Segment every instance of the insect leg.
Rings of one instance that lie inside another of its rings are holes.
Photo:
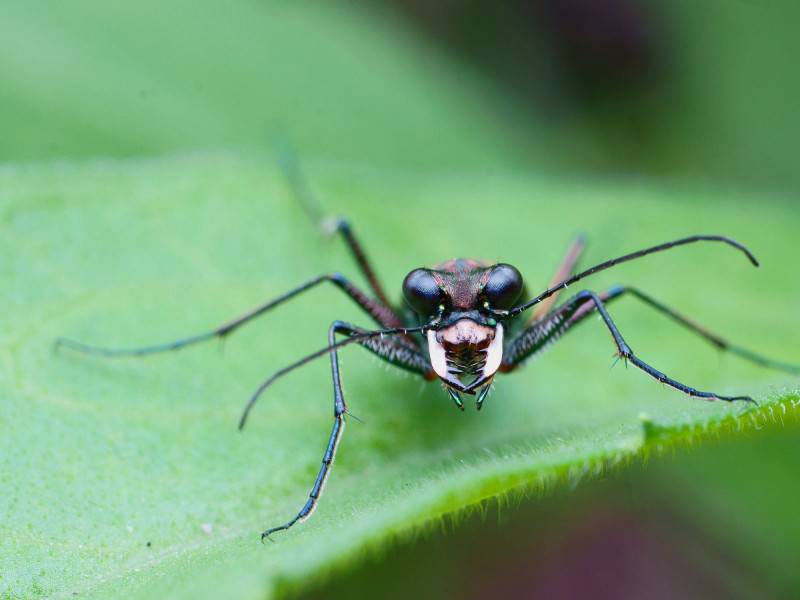
[[[569,278],[574,272],[576,266],[585,247],[586,242],[585,237],[581,234],[576,237],[572,242],[562,262],[550,282],[549,287],[552,287]],[[554,305],[560,292],[557,292],[536,306],[531,317],[530,322],[537,321],[549,312]]]
[[[295,152],[286,144],[281,144],[278,150],[279,165],[296,200],[316,225],[320,225],[326,234],[341,234],[360,269],[378,300],[388,307],[392,304],[384,291],[361,245],[353,232],[352,228],[347,220],[342,218],[327,219],[323,218],[323,212],[309,184]]]
[[[606,304],[620,297],[627,294],[638,299],[701,337],[719,349],[736,355],[761,366],[800,375],[800,365],[795,365],[771,359],[731,343],[699,324],[668,307],[636,288],[625,286],[616,286],[599,296]],[[596,309],[592,305],[584,305],[575,313],[571,319],[574,325]]]
[[[435,379],[436,375],[427,357],[409,337],[389,337],[370,335],[354,342],[364,347],[380,358],[397,367],[420,375],[428,379]],[[292,371],[306,364],[311,360],[326,353],[336,351],[329,347],[311,354],[275,372],[261,384],[251,396],[244,409],[240,418],[239,429],[243,428],[251,410],[264,391],[278,379]],[[347,337],[364,335],[370,333],[365,330],[337,320],[333,325],[337,327],[336,332]]]
[[[242,326],[283,303],[324,282],[330,282],[343,291],[378,323],[383,327],[389,328],[402,326],[402,322],[390,307],[369,297],[339,273],[322,275],[310,280],[275,298],[223,324],[211,331],[165,343],[137,348],[107,348],[90,345],[64,338],[57,339],[55,345],[56,349],[63,346],[82,353],[109,357],[128,356],[141,356],[178,349],[215,338],[225,338]]]
[[[286,523],[280,526],[271,528],[263,532],[261,537],[262,541],[275,532],[288,529],[296,523],[304,520],[310,516],[316,507],[331,469],[335,456],[345,425],[344,415],[348,413],[342,389],[337,352],[335,348],[330,353],[334,400],[334,423],[332,428],[319,472],[306,502],[297,515]],[[393,364],[414,370],[424,366],[408,363],[400,365],[393,355],[392,341],[375,338],[376,344],[367,347],[382,358]],[[349,324],[336,320],[329,329],[328,336],[329,347],[336,343],[336,334],[350,335],[364,331]]]
[[[583,318],[595,307],[593,305],[579,304],[573,299],[554,310],[537,321],[529,325],[506,343],[500,370],[504,372],[511,372],[530,359],[542,353],[573,327],[580,319],[576,321],[572,318],[585,306],[588,310],[584,311]]]
[[[362,273],[368,282],[377,299],[387,306],[392,306],[370,263],[361,245],[355,235],[351,226],[347,220],[343,218],[337,218],[334,223],[332,229],[336,232],[340,233],[345,240]]]
[[[681,383],[659,371],[636,356],[621,334],[608,313],[602,299],[596,294],[590,291],[583,291],[570,300],[548,317],[526,329],[510,343],[504,363],[508,361],[505,370],[509,371],[519,365],[521,361],[540,351],[567,331],[586,314],[579,315],[578,321],[572,320],[583,307],[589,305],[599,313],[613,337],[619,356],[657,380],[688,395],[712,400],[716,399],[728,401],[740,400],[754,402],[749,396],[725,396],[710,392],[701,391]]]

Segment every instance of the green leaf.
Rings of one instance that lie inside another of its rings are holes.
[[[313,276],[336,269],[358,278],[341,241],[322,239],[295,202],[270,157],[248,153],[208,152],[153,159],[9,166],[0,169],[2,317],[0,332],[0,593],[7,597],[219,597],[224,593],[247,598],[268,596],[278,583],[343,565],[366,547],[498,494],[581,479],[654,449],[717,430],[773,424],[796,416],[797,380],[716,352],[647,308],[623,299],[610,310],[632,347],[645,359],[684,382],[723,393],[752,393],[762,408],[705,403],[660,386],[634,368],[611,367],[613,348],[604,328],[591,320],[530,366],[498,381],[482,412],[458,412],[439,387],[387,369],[356,346],[342,351],[343,374],[349,406],[365,423],[350,421],[327,490],[314,517],[262,546],[258,533],[291,517],[302,506],[317,471],[331,423],[332,401],[327,361],[320,360],[279,383],[260,401],[245,432],[235,430],[240,409],[251,391],[272,371],[324,344],[327,325],[335,318],[367,323],[334,289],[316,289],[231,337],[222,351],[215,343],[147,359],[104,360],[50,350],[59,334],[114,347],[158,342],[205,330]],[[564,182],[512,172],[423,171],[307,160],[309,180],[330,213],[349,215],[387,288],[397,291],[406,271],[458,255],[509,261],[520,268],[532,289],[543,287],[576,229],[590,235],[586,264],[692,232],[729,234],[750,245],[764,265],[757,270],[729,248],[706,244],[649,257],[586,281],[598,291],[618,282],[634,284],[740,344],[778,358],[796,361],[798,280],[783,241],[794,237],[800,217],[789,200],[724,194],[702,187],[666,188],[650,183]]]

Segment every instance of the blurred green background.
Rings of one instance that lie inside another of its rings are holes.
[[[310,184],[330,211],[346,210],[382,263],[388,288],[396,292],[411,245],[414,260],[433,262],[457,252],[518,259],[542,281],[574,230],[590,231],[596,260],[660,238],[715,227],[757,243],[768,258],[762,278],[717,266],[718,252],[683,259],[688,290],[677,270],[631,271],[667,293],[739,341],[789,360],[800,360],[796,256],[800,139],[797,2],[546,0],[489,5],[471,0],[339,2],[129,2],[8,0],[0,4],[0,222],[6,230],[4,360],[0,384],[36,397],[27,378],[12,375],[12,364],[43,366],[51,331],[39,331],[30,306],[54,315],[62,303],[73,312],[51,326],[71,327],[99,337],[121,311],[134,321],[117,331],[143,336],[127,294],[148,314],[180,309],[179,300],[142,307],[151,288],[169,294],[169,283],[195,276],[193,291],[209,295],[191,326],[218,319],[220,302],[235,312],[255,278],[289,284],[331,264],[304,258],[301,244],[287,230],[311,232],[291,209],[223,217],[228,196],[232,212],[259,207],[259,195],[282,194],[271,148],[274,140],[288,141],[308,170]],[[288,578],[279,591],[295,596],[484,597],[491,594],[621,597],[793,597],[800,592],[794,552],[800,539],[797,430],[789,422],[632,466],[605,479],[503,505],[387,545],[375,542],[361,565],[343,562],[330,578]],[[38,471],[83,421],[42,425],[11,391],[0,411],[6,442],[0,448],[6,517],[7,554],[25,548],[54,568],[66,585],[31,583],[51,577],[22,554],[0,556],[0,598],[67,597],[76,589],[113,594],[117,587],[99,575],[115,555],[102,546],[94,555],[87,523],[80,531],[85,547],[46,547],[35,519],[39,505],[58,506],[57,498],[32,502],[17,473]],[[708,350],[696,344],[682,356],[683,337],[637,312],[629,322],[650,356],[662,351],[696,379],[758,386],[773,393],[797,389],[796,379],[757,371],[732,360],[722,376]],[[646,406],[648,385],[605,384],[606,340],[601,332],[555,357],[551,377],[527,373],[508,393],[510,398],[538,379],[551,386],[587,357],[600,357],[586,388],[559,387],[587,397],[619,394],[610,406]],[[88,370],[75,360],[45,373],[76,398],[87,381],[70,381],[68,373]],[[253,469],[238,455],[217,457],[208,479],[223,480],[227,463]],[[116,376],[114,370],[93,372],[97,407]],[[80,562],[60,565],[60,554],[96,559],[89,584],[81,579]],[[164,262],[152,269],[135,262],[150,246]],[[260,514],[255,498],[237,489],[247,499],[234,509]],[[197,244],[219,244],[189,252],[170,234]],[[103,257],[92,241],[115,242]],[[237,302],[223,300],[222,286],[232,286]],[[106,304],[92,294],[117,289]],[[265,227],[242,235],[251,218]],[[327,249],[314,237],[309,256]],[[270,253],[297,250],[291,262]],[[208,458],[199,449],[193,477]],[[366,382],[381,390],[385,372]],[[308,384],[328,389],[324,373]],[[130,562],[144,572],[158,561]],[[75,315],[79,301],[97,307]],[[249,451],[270,452],[267,439]],[[515,424],[509,413],[493,426]],[[392,413],[409,427],[414,417]],[[57,220],[39,214],[49,206]],[[186,544],[202,549],[203,537]]]
[[[189,2],[104,3],[81,0],[67,4],[43,1],[2,3],[2,75],[0,156],[5,160],[74,156],[151,154],[184,148],[263,143],[266,131],[285,130],[303,155],[363,159],[394,165],[513,165],[527,168],[711,178],[719,181],[795,190],[800,183],[795,157],[799,149],[796,103],[799,81],[790,59],[800,50],[794,28],[800,8],[787,0],[765,2],[594,0],[515,0],[492,7],[470,0],[369,2],[236,2],[224,8]]]

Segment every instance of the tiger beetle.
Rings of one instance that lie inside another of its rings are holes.
[[[612,336],[617,355],[660,382],[691,396],[711,400],[755,402],[750,396],[728,396],[693,388],[673,379],[641,359],[626,342],[607,310],[608,304],[626,295],[637,299],[718,347],[763,366],[800,375],[800,366],[775,361],[732,344],[632,286],[615,286],[603,292],[581,291],[559,305],[556,301],[561,292],[584,278],[617,265],[680,246],[700,242],[721,242],[743,253],[755,267],[759,264],[753,254],[741,243],[720,235],[694,235],[627,254],[574,273],[585,242],[580,236],[571,245],[548,288],[528,301],[521,273],[513,265],[458,258],[429,268],[416,268],[407,274],[402,286],[405,305],[391,303],[347,220],[336,220],[332,229],[343,237],[369,287],[371,295],[339,273],[320,275],[208,332],[164,344],[130,349],[113,349],[93,346],[62,338],[55,345],[81,352],[109,357],[146,355],[177,349],[215,338],[224,338],[268,311],[325,282],[342,291],[380,327],[371,330],[338,320],[329,325],[327,346],[275,372],[255,390],[245,407],[238,426],[242,429],[257,399],[275,380],[323,355],[330,354],[333,388],[334,420],[320,469],[306,503],[294,518],[261,534],[262,541],[277,531],[286,530],[309,517],[315,509],[334,460],[348,413],[340,379],[338,349],[356,343],[390,364],[430,381],[438,379],[458,409],[464,410],[463,396],[473,396],[480,411],[497,373],[509,373],[539,354],[592,314],[597,314]]]

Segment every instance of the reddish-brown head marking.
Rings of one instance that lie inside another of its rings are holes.
[[[437,265],[431,269],[424,268],[411,271],[405,279],[403,286],[404,295],[408,303],[420,316],[437,318],[441,325],[427,334],[428,350],[433,370],[451,390],[470,393],[472,384],[489,385],[502,360],[503,350],[503,327],[497,323],[491,310],[510,308],[523,292],[522,277],[517,269],[507,263],[493,264],[471,259],[456,259]]]

